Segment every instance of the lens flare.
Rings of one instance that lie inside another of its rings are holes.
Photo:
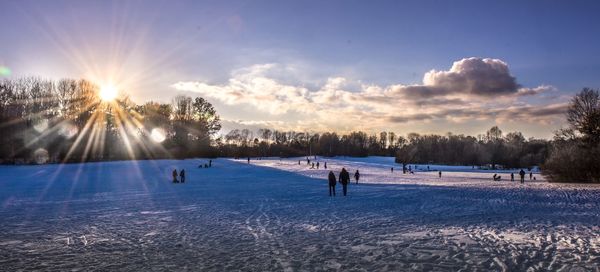
[[[59,134],[60,135],[68,139],[70,139],[74,137],[78,132],[78,128],[74,125],[70,123],[65,123],[61,125],[58,132]]]
[[[154,128],[153,130],[152,128],[151,134],[150,136],[153,141],[159,143],[163,142],[166,138],[166,135],[165,131],[161,128]]]
[[[49,125],[49,123],[47,119],[42,119],[35,123],[33,127],[38,133],[42,133],[48,129]]]
[[[8,67],[2,66],[0,66],[0,76],[2,76],[7,77],[11,75],[11,71]]]
[[[43,164],[47,163],[49,159],[49,155],[48,151],[42,148],[38,148],[34,153],[34,160],[35,160],[37,164]]]

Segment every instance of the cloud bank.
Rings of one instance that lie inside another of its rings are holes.
[[[293,71],[280,64],[261,64],[234,71],[228,81],[223,84],[212,84],[196,81],[184,81],[175,83],[171,86],[180,91],[193,92],[210,99],[215,99],[227,105],[236,105],[245,104],[253,107],[258,111],[269,113],[276,120],[270,120],[268,124],[278,124],[279,128],[285,129],[332,130],[354,130],[359,123],[361,129],[380,129],[393,124],[438,121],[454,123],[468,122],[470,120],[489,120],[495,122],[535,122],[541,124],[551,124],[562,118],[567,104],[549,100],[544,104],[531,105],[525,101],[529,98],[557,90],[551,86],[544,85],[531,88],[521,86],[510,72],[508,65],[500,59],[480,58],[471,57],[454,62],[450,69],[445,71],[432,70],[424,74],[422,83],[410,85],[396,84],[385,86],[364,83],[343,77],[331,77],[315,88],[309,88],[300,84],[282,83],[290,80],[277,77],[284,71]],[[250,118],[240,122],[267,122]]]

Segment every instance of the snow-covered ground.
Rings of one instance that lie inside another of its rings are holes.
[[[217,159],[209,169],[196,167],[207,160],[183,160],[139,161],[14,167],[0,166],[0,271],[32,270],[82,270],[123,271],[182,270],[305,271],[338,270],[380,271],[422,270],[539,271],[554,270],[575,271],[600,269],[600,186],[548,184],[535,172],[536,180],[522,184],[509,182],[508,173],[502,171],[502,181],[491,181],[492,171],[474,171],[468,167],[434,167],[443,170],[442,179],[434,171],[403,175],[400,167],[390,158],[319,158],[321,169],[309,169],[304,158],[254,160],[249,164],[244,160]],[[359,184],[350,184],[348,197],[342,197],[339,185],[337,197],[329,197],[325,177],[330,169],[337,173],[344,166],[352,173],[359,168],[362,175]],[[186,184],[171,184],[169,175],[173,168],[186,168],[187,180]],[[322,161],[327,161],[329,170],[323,170]]]

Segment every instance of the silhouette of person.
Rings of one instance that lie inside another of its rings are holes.
[[[314,169],[315,168],[315,164],[314,161],[311,165],[311,169]]]
[[[333,171],[330,171],[328,176],[329,186],[329,196],[335,196],[335,192],[336,180],[335,173],[334,175]]]
[[[301,163],[301,160],[298,160],[298,165],[302,164]]]
[[[250,161],[250,157],[247,158],[247,162],[249,165]]]
[[[514,173],[511,173],[510,177],[511,175],[511,182],[514,182]]]
[[[391,167],[391,173],[393,173],[394,169],[395,168]]]
[[[529,177],[531,181],[533,178],[532,170],[531,172],[530,170]]]
[[[316,168],[319,169],[319,167],[320,163],[318,162],[317,161]]]
[[[209,162],[208,166],[211,167],[212,167],[212,160],[209,160]]]
[[[523,183],[524,183],[525,172],[522,168],[519,173],[520,177],[520,182]]]
[[[440,179],[442,176],[442,172],[440,171],[438,173]]]
[[[180,172],[180,175],[179,173],[181,183],[184,183],[185,181],[185,171],[183,168]]]
[[[324,169],[327,169],[327,164],[328,163],[324,162]]]
[[[339,175],[339,181],[342,185],[343,191],[343,195],[346,196],[347,194],[347,187],[350,179],[349,174],[344,167],[342,169]]]
[[[357,169],[354,175],[356,182],[357,185],[360,177],[360,175],[359,170]]]
[[[178,176],[177,171],[175,168],[172,173],[173,181],[173,183],[178,183],[177,176]]]

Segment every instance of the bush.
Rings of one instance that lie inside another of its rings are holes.
[[[577,141],[573,141],[566,143],[556,144],[552,150],[550,155],[542,167],[544,176],[551,182],[600,182],[600,146],[591,148]]]

